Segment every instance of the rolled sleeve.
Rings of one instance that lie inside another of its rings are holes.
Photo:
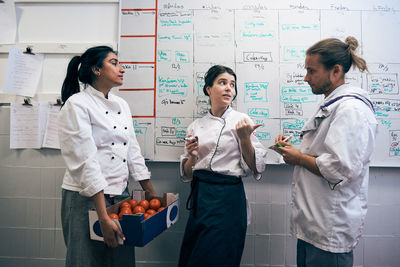
[[[323,177],[331,184],[343,184],[353,177],[358,177],[362,171],[366,155],[366,150],[369,144],[369,130],[366,128],[369,126],[368,122],[363,115],[362,111],[355,107],[347,105],[337,111],[328,131],[324,144],[327,149],[327,153],[324,153],[317,157],[316,163]]]
[[[252,175],[256,180],[260,180],[262,176],[262,173],[265,169],[266,165],[267,151],[261,143],[253,133],[250,138],[255,152],[255,163],[257,171],[257,173],[254,173],[248,166],[243,157],[243,155],[241,155],[240,164],[244,170],[247,176],[248,175]]]
[[[91,197],[97,193],[104,190],[108,185],[108,183],[104,180],[98,180],[98,182],[93,184],[89,184],[80,191],[79,190],[79,194],[87,197]]]
[[[107,187],[108,183],[102,173],[100,165],[96,157],[97,148],[93,138],[91,125],[88,113],[82,105],[75,104],[71,101],[67,101],[61,111],[58,119],[59,125],[59,136],[61,152],[65,161],[69,175],[80,188],[79,193],[84,196],[90,197]]]
[[[245,176],[252,176],[257,180],[259,180],[261,177],[261,173],[257,173],[257,174],[252,171],[248,166],[242,154],[241,153],[240,164],[240,165],[243,170],[245,174]]]
[[[267,153],[266,149],[261,144],[258,144],[262,147],[255,146],[255,156],[257,172],[260,174],[264,171],[266,167]]]

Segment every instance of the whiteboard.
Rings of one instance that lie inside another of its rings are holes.
[[[330,37],[335,37],[343,40],[350,35],[356,37],[360,43],[360,51],[368,64],[371,73],[363,74],[352,70],[346,76],[346,82],[363,88],[368,91],[376,107],[379,129],[377,144],[372,161],[372,166],[400,166],[400,99],[398,79],[400,72],[400,54],[397,47],[400,42],[400,1],[333,1],[261,1],[217,0],[209,1],[121,0],[119,11],[119,47],[120,59],[125,69],[125,84],[120,88],[115,89],[115,93],[126,99],[130,105],[139,142],[146,158],[157,161],[178,161],[183,149],[187,126],[195,119],[203,116],[209,108],[208,97],[203,95],[204,74],[213,64],[221,64],[231,67],[237,74],[238,96],[233,104],[236,109],[249,115],[255,122],[264,124],[257,131],[257,137],[267,147],[272,145],[277,134],[294,134],[292,141],[296,146],[300,145],[299,132],[323,98],[312,94],[311,89],[303,80],[305,75],[304,62],[306,49],[319,40]],[[280,156],[271,150],[268,154],[268,164],[280,163]]]

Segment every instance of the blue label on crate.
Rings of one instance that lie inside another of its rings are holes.
[[[167,212],[166,223],[166,227],[168,228],[178,220],[178,203],[176,202],[168,206]]]
[[[178,208],[177,206],[173,206],[171,210],[169,215],[169,219],[170,221],[174,221],[178,213]]]
[[[101,237],[103,237],[101,230],[99,221],[96,221],[93,225],[93,230],[95,234]]]

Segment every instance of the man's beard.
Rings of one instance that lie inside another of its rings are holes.
[[[324,94],[330,90],[332,86],[332,82],[330,80],[330,76],[328,73],[327,81],[326,79],[325,83],[319,86],[312,88],[312,92],[316,95],[319,95]]]

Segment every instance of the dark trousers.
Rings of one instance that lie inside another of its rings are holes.
[[[181,248],[179,262],[179,267],[199,267],[203,266],[212,267],[219,267],[223,266],[232,267],[240,266],[241,257],[243,253],[247,224],[246,199],[243,184],[240,178],[204,171],[195,171],[192,183],[192,189],[190,201],[190,213],[185,232]]]
[[[298,239],[297,246],[297,267],[353,267],[353,251],[346,253],[334,253],[322,250],[302,240]]]
[[[88,210],[94,207],[93,200],[90,198],[82,196],[77,192],[62,189],[62,200],[61,215],[64,240],[67,248],[66,263],[66,267],[120,267],[124,266],[135,267],[135,256],[134,247],[130,246],[119,246],[115,248],[108,247],[101,241],[90,240]],[[110,199],[106,197],[106,206],[112,204],[107,202],[120,200]]]

